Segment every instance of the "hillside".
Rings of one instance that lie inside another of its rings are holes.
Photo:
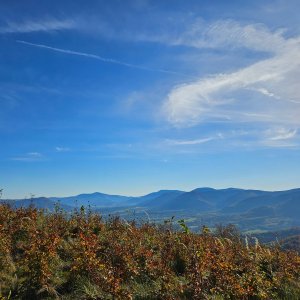
[[[5,205],[0,205],[0,299],[7,299],[123,299],[143,300],[178,299],[282,299],[297,300],[300,295],[300,256],[295,252],[285,252],[275,248],[246,244],[233,227],[222,227],[217,236],[213,234],[205,227],[197,234],[191,232],[184,222],[180,220],[181,231],[174,231],[171,222],[162,226],[146,223],[137,227],[134,221],[129,223],[118,218],[103,220],[99,214],[94,214],[83,209],[70,215],[60,212],[49,214],[31,207],[26,209],[22,208],[12,209]]]

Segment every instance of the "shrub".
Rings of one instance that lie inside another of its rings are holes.
[[[249,246],[242,241],[234,227],[218,227],[217,235],[204,228],[201,234],[191,233],[183,220],[180,221],[181,231],[175,231],[170,227],[163,229],[147,223],[137,226],[134,222],[128,223],[114,217],[105,221],[98,215],[91,212],[86,213],[84,209],[69,215],[59,210],[52,214],[31,207],[25,208],[13,209],[6,205],[0,205],[0,299],[155,299],[300,299],[300,256],[294,251],[282,251],[278,248],[266,247],[258,244]]]

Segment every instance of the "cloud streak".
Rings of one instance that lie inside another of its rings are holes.
[[[26,45],[49,50],[66,54],[71,55],[80,56],[84,57],[101,61],[107,63],[115,64],[130,68],[138,69],[142,70],[149,71],[164,73],[185,77],[194,78],[193,76],[170,70],[161,69],[157,68],[151,68],[133,64],[117,60],[110,58],[103,57],[98,55],[82,52],[59,48],[55,47],[47,46],[47,45],[31,43],[26,41],[20,40],[15,41],[17,42]]]
[[[17,161],[30,162],[35,162],[43,160],[43,158],[44,158],[42,154],[38,152],[29,152],[24,155],[15,157],[14,156],[11,160]]]
[[[20,23],[14,22],[7,22],[6,26],[4,26],[0,27],[0,34],[19,33],[43,32],[57,31],[62,30],[68,30],[73,29],[77,26],[73,20],[69,20],[49,19],[48,20],[30,21],[25,21]]]
[[[176,145],[180,146],[185,145],[197,145],[201,144],[206,143],[215,139],[214,137],[209,137],[200,139],[186,140],[167,140],[167,143],[170,145]]]

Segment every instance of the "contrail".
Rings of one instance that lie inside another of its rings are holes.
[[[138,65],[128,63],[113,59],[104,57],[98,55],[82,52],[75,51],[71,50],[58,48],[40,44],[31,43],[26,41],[20,40],[16,40],[17,43],[20,43],[31,46],[50,50],[62,53],[73,55],[81,56],[94,59],[99,60],[103,62],[121,65],[126,67],[139,69],[143,70],[150,71],[165,73],[187,77],[195,79],[195,77],[185,74],[182,73],[169,70],[152,68],[145,67]]]

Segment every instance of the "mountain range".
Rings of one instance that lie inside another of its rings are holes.
[[[300,188],[283,191],[275,191],[249,190],[236,188],[216,189],[205,187],[203,188],[198,188],[188,192],[177,190],[162,190],[142,196],[136,197],[117,195],[111,195],[97,192],[89,194],[81,194],[76,196],[64,197],[43,197],[28,199],[1,200],[2,203],[5,202],[17,207],[26,207],[30,205],[51,210],[57,205],[66,211],[70,211],[83,206],[96,210],[105,211],[121,211],[127,208],[134,209],[143,209],[154,214],[167,215],[174,213],[174,215],[183,215],[188,217],[198,215],[205,219],[209,216],[216,221],[224,221],[237,220],[245,222],[251,220],[251,224],[264,221],[268,217],[269,223],[276,222],[279,224],[295,226],[300,225]]]

